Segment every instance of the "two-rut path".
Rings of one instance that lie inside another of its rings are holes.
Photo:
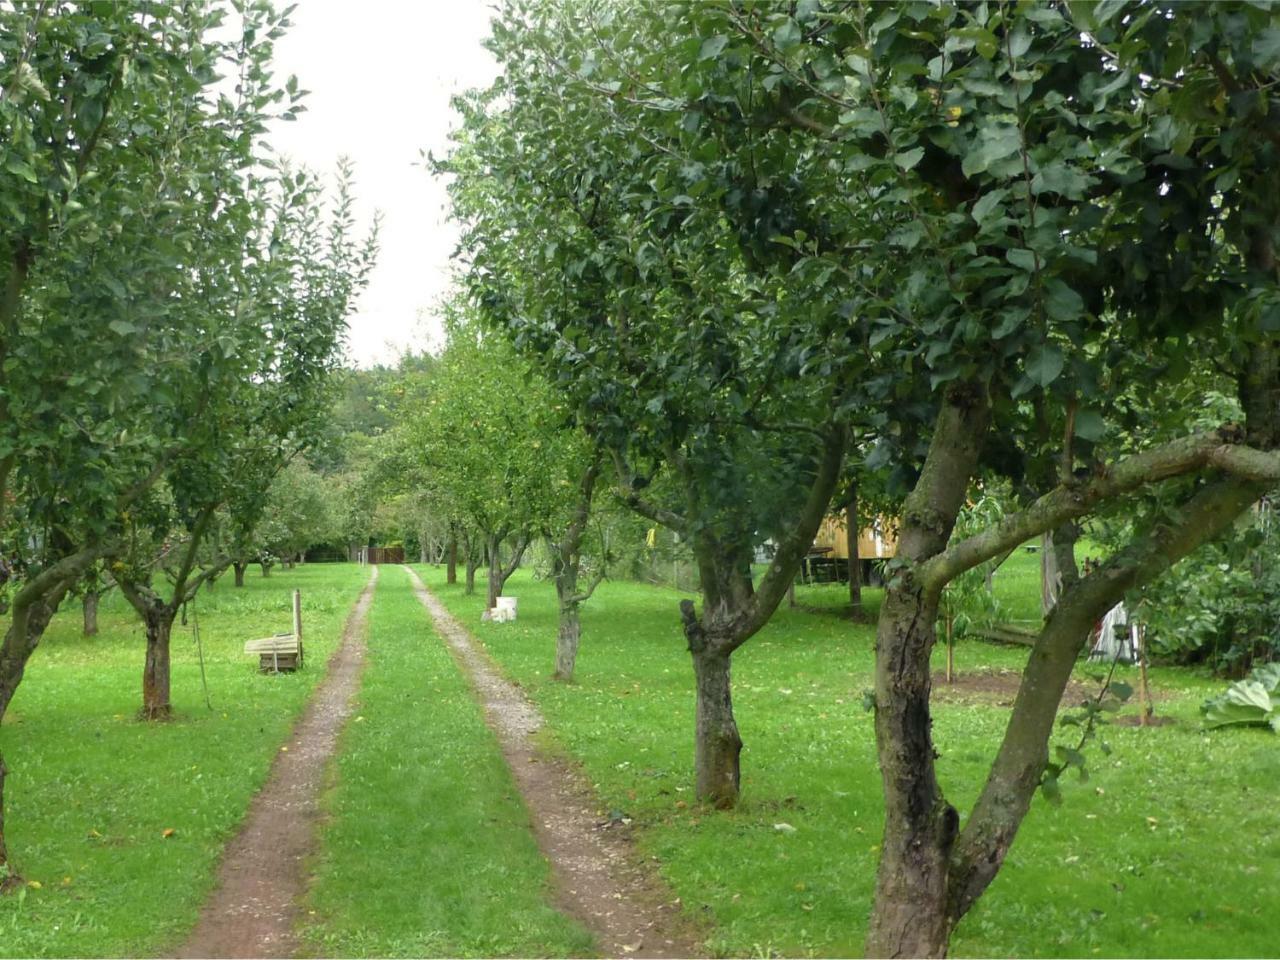
[[[636,858],[627,837],[601,823],[589,784],[567,762],[539,754],[530,738],[543,724],[541,716],[515,685],[505,680],[473,638],[406,567],[411,584],[474,690],[522,794],[539,847],[550,863],[556,907],[592,931],[605,955],[616,957],[670,957],[699,955],[702,948],[674,904],[674,899],[649,866]],[[366,622],[379,572],[376,565],[346,624],[341,645],[329,661],[326,675],[275,761],[266,784],[252,801],[241,829],[224,852],[217,883],[179,957],[286,957],[296,955],[300,905],[308,886],[307,865],[317,847],[321,799],[327,769],[358,692],[366,649]]]

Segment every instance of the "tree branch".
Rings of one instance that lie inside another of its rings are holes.
[[[617,471],[619,484],[618,497],[631,509],[643,516],[678,533],[687,538],[689,526],[687,519],[674,511],[654,505],[640,497],[633,486],[634,478],[618,451],[612,451]]]
[[[938,589],[963,572],[1065,522],[1085,516],[1103,502],[1152,484],[1208,467],[1216,467],[1247,481],[1273,484],[1280,479],[1280,453],[1266,452],[1238,444],[1239,431],[1231,426],[1185,437],[1119,460],[1088,482],[1061,484],[1023,510],[1007,516],[996,525],[955,544],[922,565],[920,575],[926,583]]]
[[[1228,528],[1267,489],[1259,483],[1232,478],[1204,487],[1182,507],[1176,526],[1159,526],[1139,537],[1095,571],[1063,593],[1040,634],[1029,659],[999,752],[985,786],[953,850],[949,871],[949,918],[954,923],[961,918],[996,876],[1023,820],[1048,760],[1048,744],[1058,706],[1073,667],[1097,620],[1134,586],[1148,581]]]
[[[818,470],[809,489],[805,504],[795,522],[781,541],[770,565],[753,597],[749,608],[732,633],[735,640],[732,650],[755,634],[771,617],[792,582],[801,561],[810,548],[829,507],[835,490],[840,480],[848,434],[846,427],[832,427],[827,433]]]

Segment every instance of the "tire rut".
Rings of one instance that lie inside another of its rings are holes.
[[[560,758],[548,757],[537,749],[532,737],[544,724],[541,714],[516,685],[505,679],[474,638],[427,589],[415,572],[406,567],[417,595],[478,695],[488,724],[496,736],[531,816],[531,825],[541,851],[550,863],[555,906],[580,922],[595,935],[602,950],[610,957],[690,957],[706,955],[689,921],[681,916],[677,900],[649,865],[637,857],[627,828],[600,821],[594,791],[578,770]]]
[[[341,644],[329,660],[325,675],[282,749],[277,753],[266,783],[251,802],[241,828],[224,851],[216,885],[187,940],[174,956],[184,958],[291,957],[299,947],[296,931],[300,901],[307,887],[306,862],[314,849],[326,768],[341,732],[353,710],[352,699],[358,691],[365,654],[365,626],[379,572],[376,566],[347,620]]]

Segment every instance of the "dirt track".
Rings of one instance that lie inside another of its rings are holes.
[[[252,801],[240,831],[225,849],[217,884],[188,940],[175,954],[179,957],[289,957],[297,953],[296,926],[299,902],[306,888],[305,862],[313,849],[325,769],[344,725],[352,711],[351,700],[358,690],[365,651],[365,624],[379,569],[373,566],[369,580],[346,623],[342,643],[330,659],[325,676],[274,763],[266,784]]]
[[[416,592],[460,666],[469,677],[516,780],[530,815],[538,845],[551,864],[556,906],[593,931],[604,954],[614,957],[687,957],[704,955],[701,943],[680,914],[674,895],[635,853],[627,827],[603,821],[590,786],[576,769],[562,760],[545,756],[534,747],[532,736],[544,723],[539,713],[515,685],[503,678],[479,645],[410,570]]]

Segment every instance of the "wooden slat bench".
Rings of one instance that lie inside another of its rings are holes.
[[[260,673],[293,671],[299,668],[302,662],[302,648],[297,635],[287,633],[245,642],[244,650],[246,654],[258,653],[260,660]]]
[[[293,596],[293,615],[294,629],[292,633],[283,633],[246,642],[243,649],[246,654],[259,654],[259,672],[267,673],[291,672],[301,668],[304,662],[302,636],[300,591],[295,590]]]

